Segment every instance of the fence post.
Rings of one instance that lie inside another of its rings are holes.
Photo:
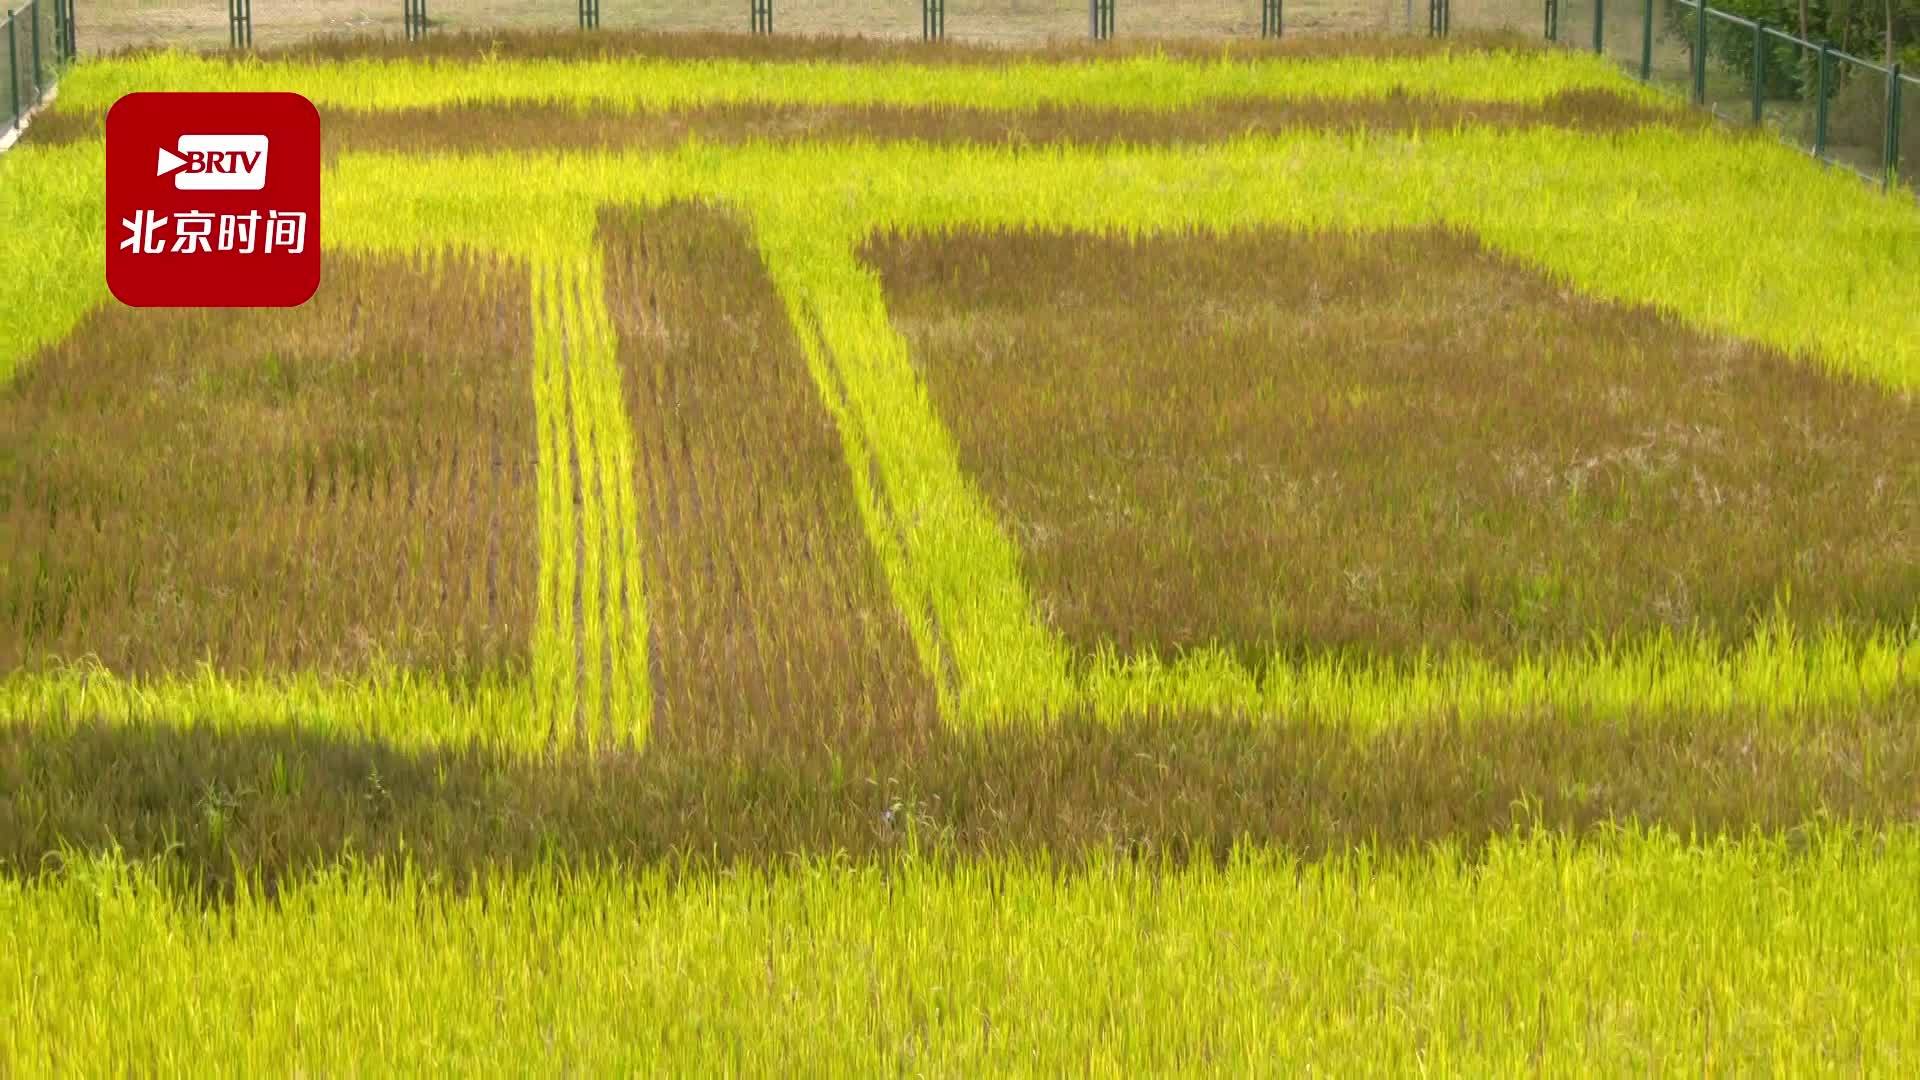
[[[230,47],[236,49],[250,47],[252,42],[251,27],[251,0],[229,0]]]
[[[944,0],[923,0],[923,40],[934,41],[944,39]]]
[[[597,29],[599,22],[599,0],[578,0],[578,27],[583,30]]]
[[[1823,40],[1820,47],[1818,62],[1817,87],[1817,99],[1815,115],[1815,136],[1814,153],[1817,158],[1824,160],[1827,137],[1829,84],[1830,78],[1830,43]]]
[[[773,33],[773,0],[751,0],[750,8],[751,18],[751,28],[753,33]]]
[[[1641,81],[1646,82],[1651,79],[1652,49],[1654,26],[1654,0],[1645,0],[1642,25],[1642,41],[1640,73]]]
[[[417,41],[423,39],[427,26],[427,18],[426,0],[404,0],[405,37],[409,41]]]
[[[1696,32],[1694,46],[1694,86],[1693,91],[1694,105],[1706,105],[1707,28],[1707,7],[1706,0],[1695,0],[1697,9]]]
[[[1757,18],[1754,22],[1753,46],[1752,125],[1758,127],[1762,125],[1764,118],[1764,89],[1766,74],[1766,55],[1764,30]]]
[[[1597,54],[1602,54],[1604,50],[1604,16],[1605,0],[1595,0],[1595,11],[1593,33],[1593,51]]]
[[[1261,36],[1277,38],[1283,36],[1283,7],[1282,0],[1262,0],[1262,17]]]
[[[1558,43],[1558,0],[1546,0],[1545,10],[1546,30],[1546,35],[1549,41]]]
[[[8,43],[8,63],[9,85],[12,109],[10,127],[18,127],[22,112],[19,82],[14,66],[18,54],[16,26],[13,11],[8,10],[6,20]]]
[[[1887,119],[1885,141],[1883,190],[1890,188],[1897,176],[1901,149],[1900,138],[1902,98],[1902,77],[1901,64],[1897,61],[1890,67],[1887,107]]]
[[[33,83],[33,102],[37,105],[42,95],[41,58],[38,7],[40,0],[32,0],[28,9],[31,37],[32,75]]]
[[[1115,19],[1115,0],[1090,0],[1090,37],[1096,41],[1108,40],[1113,36]]]

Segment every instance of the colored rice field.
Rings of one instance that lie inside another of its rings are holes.
[[[1729,134],[1622,81],[1604,61],[1497,38],[1031,50],[612,34],[297,47],[254,59],[145,52],[81,63],[0,171],[0,849],[0,1065],[7,1071],[456,1069],[1003,1072],[1197,1070],[1896,1071],[1915,1056],[1914,856],[1920,799],[1920,212],[1761,139]],[[313,301],[285,312],[124,309],[103,285],[102,114],[125,91],[296,89],[323,112],[325,277]]]

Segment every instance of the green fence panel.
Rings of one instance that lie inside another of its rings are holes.
[[[19,80],[17,57],[18,31],[16,22],[9,10],[5,19],[6,58],[5,62],[7,119],[7,130],[16,126],[24,107],[25,100]]]
[[[1884,180],[1890,163],[1890,148],[1886,139],[1891,99],[1889,88],[1891,70],[1863,58],[1835,51],[1830,53],[1832,70],[1822,157],[1828,162],[1876,180]]]

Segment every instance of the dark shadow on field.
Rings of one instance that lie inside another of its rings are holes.
[[[1111,727],[1071,718],[1054,729],[863,739],[853,745],[739,744],[721,750],[525,760],[478,748],[413,751],[282,728],[241,734],[69,721],[15,724],[0,732],[0,873],[23,879],[56,872],[72,853],[118,850],[128,859],[162,859],[212,901],[230,895],[238,872],[268,889],[344,859],[393,869],[401,860],[453,884],[482,869],[515,871],[543,864],[699,868],[840,853],[856,861],[889,861],[916,843],[923,858],[1044,853],[1065,867],[1111,852],[1177,863],[1224,859],[1237,840],[1289,850],[1308,860],[1368,843],[1385,852],[1451,841],[1472,857],[1493,837],[1537,825],[1581,835],[1611,820],[1661,826],[1703,837],[1848,822],[1868,826],[1920,819],[1920,733],[1913,724],[1920,692],[1910,687],[1883,704],[1780,717],[1733,713],[1601,721],[1561,713],[1408,727],[1365,739],[1335,726],[1166,716]]]

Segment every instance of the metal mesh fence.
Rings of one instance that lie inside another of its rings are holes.
[[[1450,28],[1453,33],[1472,31],[1510,32],[1538,39],[1544,37],[1547,31],[1543,0],[1450,0]],[[1427,30],[1427,0],[1415,0],[1406,6],[1413,18],[1405,28],[1411,32],[1424,34]],[[1397,21],[1393,29],[1402,29]]]
[[[1784,30],[1689,0],[1560,0],[1559,42],[1570,47],[1598,48],[1627,71],[1660,88],[1703,105],[1730,123],[1761,126],[1829,163],[1884,183],[1899,178],[1911,183],[1920,158],[1920,124],[1905,123],[1906,102],[1917,83],[1911,74],[1799,38]],[[1595,7],[1602,6],[1597,39]]]
[[[79,49],[87,55],[134,47],[170,46],[187,50],[225,49],[229,39],[227,0],[89,0],[79,30]],[[1090,0],[945,0],[944,36],[951,40],[1010,45],[1086,39],[1090,32]],[[261,6],[253,19],[254,45],[259,48],[290,45],[328,35],[403,35],[403,0],[303,0],[297,5]],[[1259,37],[1262,0],[1114,0],[1114,35],[1194,38]],[[773,0],[775,33],[855,35],[915,40],[923,34],[922,0]],[[1282,8],[1285,35],[1427,31],[1429,0],[1284,0]],[[602,0],[597,13],[600,28],[686,32],[748,32],[752,0]],[[427,20],[432,32],[567,29],[579,25],[579,0],[427,0]],[[1452,0],[1452,26],[1538,31],[1538,0]]]
[[[17,127],[22,117],[31,110],[52,87],[65,56],[63,8],[53,0],[35,0],[18,8],[5,9],[0,30],[0,73],[6,80],[0,93],[0,133]]]
[[[5,110],[0,116],[0,134],[10,130],[16,125],[23,101],[18,54],[17,27],[9,10],[4,19],[4,27],[0,27],[0,76],[4,76],[5,84],[4,89],[0,89],[0,108]]]
[[[1729,122],[1759,124],[1826,161],[1876,180],[1920,174],[1920,91],[1920,74],[1831,49],[1709,5],[1703,22],[1699,0],[1449,0],[1446,22],[1453,32],[1502,30],[1551,39],[1565,47],[1600,52],[1629,73],[1675,95],[1700,102]],[[90,0],[74,41],[82,55],[153,44],[200,50],[229,47],[229,0]],[[1088,38],[1093,0],[945,0],[940,24],[950,40],[1007,45]],[[1113,31],[1120,37],[1254,38],[1263,30],[1262,0],[1113,0]],[[402,35],[404,5],[398,0],[305,0],[297,5],[265,9],[252,24],[254,47],[289,46],[324,36]],[[774,32],[912,39],[925,32],[924,0],[772,0]],[[1286,36],[1371,32],[1428,33],[1432,0],[1282,0],[1279,12]],[[10,17],[11,39],[0,64],[8,89],[0,119],[28,108],[52,78],[64,0],[35,0]],[[597,25],[611,29],[744,32],[751,26],[753,0],[602,0],[594,5]],[[426,25],[435,32],[564,29],[581,23],[581,0],[427,0]],[[41,53],[37,78],[33,52],[36,25]]]

